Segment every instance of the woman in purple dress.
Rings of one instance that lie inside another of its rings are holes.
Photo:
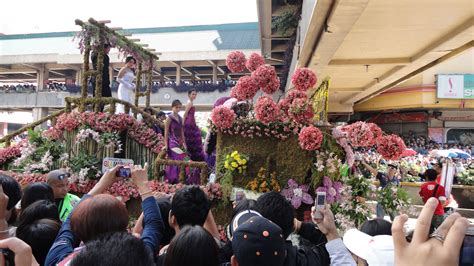
[[[184,115],[184,131],[185,141],[187,148],[188,153],[192,161],[205,161],[206,159],[205,153],[203,151],[201,132],[199,128],[196,124],[195,117],[195,108],[193,102],[197,96],[197,91],[193,89],[188,91],[188,101]],[[195,184],[200,184],[200,169],[197,168],[192,170],[188,183]]]
[[[182,107],[182,103],[178,100],[174,100],[172,103],[172,113],[168,117],[165,122],[165,137],[164,135],[166,141],[164,149],[167,151],[168,159],[173,160],[183,160],[186,155],[183,148],[186,149],[186,144],[184,140],[183,120],[179,114]],[[172,184],[178,183],[179,179],[179,172],[180,170],[178,166],[167,166],[165,172],[165,180]]]

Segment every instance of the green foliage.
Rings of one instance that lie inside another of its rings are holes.
[[[389,183],[387,186],[377,191],[377,201],[384,209],[386,211],[390,213],[399,213],[401,209],[406,208],[410,205],[411,201],[409,194],[405,189]]]
[[[82,151],[77,154],[76,154],[69,159],[69,166],[74,173],[79,173],[80,175],[81,170],[87,168],[87,172],[84,176],[87,178],[92,179],[98,179],[97,175],[99,170],[99,168],[101,165],[101,160],[97,159],[95,155],[90,155],[85,152]]]
[[[277,33],[282,34],[280,35],[285,36],[292,35],[295,31],[298,26],[299,20],[300,20],[300,16],[298,13],[302,11],[299,9],[295,9],[297,10],[291,10],[285,11],[282,15],[274,17],[272,17],[272,30]]]

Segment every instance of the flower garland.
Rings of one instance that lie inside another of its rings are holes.
[[[244,53],[240,51],[234,51],[230,53],[229,54],[226,59],[226,65],[232,73],[240,73],[244,71],[245,69],[246,59]]]
[[[257,101],[255,105],[255,107],[256,119],[261,122],[266,124],[277,121],[280,111],[278,105],[274,102],[272,98],[268,96],[261,96]]]
[[[316,84],[317,80],[316,74],[310,69],[308,68],[298,68],[293,75],[291,80],[296,89],[302,91],[306,91],[311,88]]]
[[[236,117],[236,115],[234,111],[224,106],[218,106],[213,109],[211,115],[211,119],[214,124],[215,125],[220,129],[226,129],[231,127]]]
[[[323,135],[321,131],[317,128],[313,126],[307,126],[309,127],[304,127],[299,134],[298,138],[301,148],[305,150],[312,151],[316,150],[320,148],[323,140]]]
[[[291,136],[299,133],[300,129],[301,129],[300,125],[293,124],[289,123],[279,122],[279,121],[267,124],[265,124],[257,120],[251,119],[236,119],[231,127],[226,129],[222,129],[218,127],[212,123],[210,127],[213,131],[231,135],[239,135],[243,137],[249,138],[262,137],[264,136],[276,138],[282,140],[286,140]]]
[[[288,200],[289,200],[294,208],[297,209],[301,206],[302,203],[311,204],[313,204],[313,200],[312,196],[308,193],[309,187],[309,185],[300,185],[294,180],[289,178],[288,183],[286,188],[282,190],[281,194]]]
[[[377,152],[382,155],[382,157],[388,160],[398,160],[406,149],[406,147],[404,141],[398,136],[393,134],[391,135],[380,137],[377,141]]]
[[[245,65],[248,70],[252,72],[254,71],[260,66],[265,64],[265,60],[262,56],[257,53],[252,53],[249,57]]]
[[[253,99],[256,94],[259,90],[258,85],[254,79],[252,77],[248,76],[242,76],[238,81],[236,85],[233,90],[236,97],[239,101],[241,101],[249,99]]]

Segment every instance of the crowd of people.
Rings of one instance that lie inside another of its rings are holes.
[[[33,84],[18,84],[14,85],[4,85],[0,86],[0,92],[9,93],[29,93],[36,92],[37,90],[37,86]],[[54,92],[65,91],[69,91],[69,87],[64,83],[56,82],[52,81],[47,83],[46,88],[44,91]]]
[[[328,207],[311,210],[312,221],[300,221],[295,218],[293,205],[278,192],[268,192],[253,200],[243,198],[234,204],[233,213],[228,217],[227,240],[222,240],[212,213],[210,203],[205,193],[197,186],[186,186],[172,195],[152,192],[148,185],[147,166],[132,166],[131,179],[138,188],[142,202],[142,213],[133,229],[128,229],[129,217],[127,209],[117,198],[102,193],[119,178],[116,173],[121,166],[117,166],[106,172],[95,186],[80,199],[68,193],[66,185],[70,175],[62,169],[49,172],[46,183],[32,183],[22,190],[16,180],[6,175],[0,175],[0,248],[9,249],[13,252],[16,265],[177,265],[215,266],[220,265],[244,266],[261,265],[458,265],[461,255],[460,250],[469,222],[456,213],[450,215],[436,230],[430,229],[430,221],[439,203],[435,198],[429,198],[420,215],[415,229],[408,238],[403,228],[408,217],[404,215],[397,216],[392,223],[382,219],[369,220],[359,228],[351,229],[341,236],[336,228],[334,215]],[[292,243],[293,239],[300,239],[299,244]]]

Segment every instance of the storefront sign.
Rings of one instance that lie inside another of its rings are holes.
[[[461,74],[445,75],[441,74],[437,76],[437,98],[458,99],[474,99],[474,74]]]

